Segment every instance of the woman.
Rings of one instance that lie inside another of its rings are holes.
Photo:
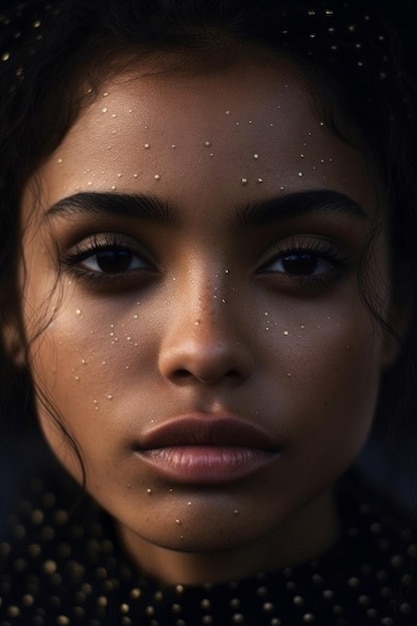
[[[4,81],[2,218],[6,227],[2,261],[4,362],[22,371],[45,439],[71,480],[56,470],[35,484],[12,520],[12,530],[4,549],[1,624],[132,624],[243,623],[414,624],[412,569],[417,551],[404,517],[350,474],[343,479],[369,435],[385,375],[396,365],[405,337],[410,351],[410,289],[415,261],[409,235],[414,222],[414,190],[407,173],[413,162],[409,141],[414,128],[408,91],[380,22],[359,3],[323,4],[260,2],[123,2],[91,6],[71,2],[37,7],[29,32],[20,33],[23,43],[3,52]],[[81,485],[89,496],[73,511],[75,484]],[[16,37],[16,16],[5,23],[12,42]],[[16,387],[10,403],[18,407]]]

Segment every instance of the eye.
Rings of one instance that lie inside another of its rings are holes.
[[[290,240],[276,245],[268,255],[269,260],[263,263],[258,273],[270,276],[272,280],[281,278],[289,288],[308,287],[321,287],[330,284],[345,275],[350,266],[347,258],[337,245],[326,239],[303,236],[295,236]]]
[[[120,246],[105,246],[97,249],[82,260],[79,264],[80,267],[92,272],[108,274],[119,274],[135,270],[146,268],[148,264],[130,249]]]
[[[313,252],[305,250],[301,250],[288,253],[277,258],[264,268],[271,272],[276,272],[294,275],[300,275],[304,276],[322,274],[327,272],[332,266],[329,260],[320,257],[317,252]]]
[[[151,261],[146,249],[140,242],[126,235],[107,233],[101,233],[83,241],[65,254],[62,260],[64,267],[77,278],[92,283],[101,284],[104,288],[107,284],[110,288],[124,288],[148,280],[155,269],[155,264]]]

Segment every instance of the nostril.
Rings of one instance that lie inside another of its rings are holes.
[[[181,380],[183,379],[185,380],[190,378],[194,375],[191,374],[191,372],[184,368],[183,368],[176,370],[175,375],[176,378]]]

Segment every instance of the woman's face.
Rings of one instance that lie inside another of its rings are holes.
[[[87,473],[87,488],[94,498],[115,517],[124,544],[140,566],[167,581],[195,582],[233,577],[307,558],[327,548],[338,532],[330,487],[355,458],[370,429],[381,371],[389,357],[389,346],[359,295],[357,269],[379,208],[367,164],[358,152],[333,135],[322,120],[307,83],[290,63],[278,61],[271,65],[242,62],[224,70],[148,73],[146,67],[107,81],[95,102],[86,108],[55,154],[42,166],[26,189],[23,208],[25,277],[23,307],[41,426],[55,453],[72,474],[80,480],[79,462],[40,398],[46,397],[80,449]],[[384,302],[388,275],[383,231],[369,254],[368,266],[375,295]]]

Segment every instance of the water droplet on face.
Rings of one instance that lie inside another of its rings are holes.
[[[247,185],[248,183],[248,179],[246,178],[242,178],[241,180],[241,184],[243,185]]]
[[[87,364],[87,360],[86,359],[82,359],[81,362],[84,366],[85,365]]]
[[[175,521],[177,525],[181,525],[181,521],[178,519],[175,520]]]
[[[259,159],[259,154],[255,153],[253,156],[253,157],[255,160]]]
[[[298,176],[301,177],[303,176],[303,173],[302,172],[298,172]]]
[[[303,325],[300,326],[301,329],[305,329],[305,326]]]
[[[107,397],[108,400],[112,400],[113,398],[114,397],[110,394],[108,394]]]
[[[262,178],[258,178],[257,181],[259,184],[263,183],[263,179]]]
[[[187,503],[187,506],[191,506],[192,504],[191,500],[190,502],[189,500]]]
[[[234,510],[234,515],[238,515],[239,514],[239,510],[235,509],[237,510]]]
[[[75,379],[77,382],[80,381],[80,377],[78,376],[79,375],[75,376]]]
[[[212,145],[211,141],[208,141],[208,140],[204,142],[204,144],[206,147],[210,147]]]
[[[149,488],[146,490],[148,495],[151,495],[152,493],[152,489]]]
[[[226,110],[225,113],[226,115],[230,115],[230,110]]]
[[[102,110],[102,113],[107,113],[108,112],[108,108],[106,107],[105,106]]]
[[[161,176],[159,174],[155,174],[154,179],[158,181],[160,180]]]
[[[229,274],[229,270],[227,268],[225,271],[225,274]]]
[[[289,330],[288,332],[287,330],[282,333],[286,336],[290,335],[289,334]]]
[[[145,149],[150,149],[150,145],[149,143],[145,143],[144,146]]]
[[[82,313],[83,312],[79,309],[78,310],[77,308],[76,313],[79,317]]]

